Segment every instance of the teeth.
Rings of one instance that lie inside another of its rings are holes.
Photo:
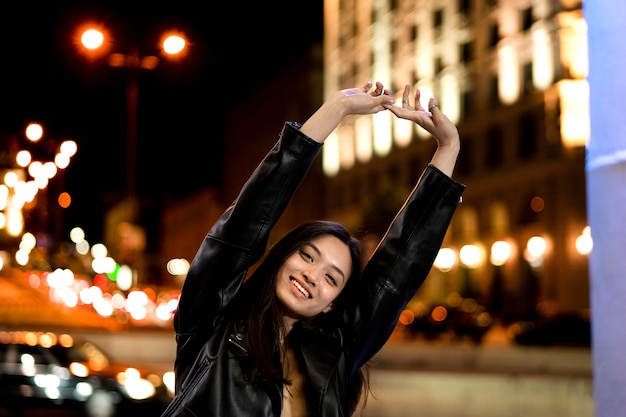
[[[291,281],[294,286],[308,298],[311,298],[311,296],[309,292],[296,281],[297,280],[292,279]]]

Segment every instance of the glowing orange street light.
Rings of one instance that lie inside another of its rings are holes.
[[[125,68],[129,75],[127,85],[126,97],[127,105],[127,158],[126,193],[132,207],[131,222],[135,223],[137,219],[136,194],[136,164],[137,142],[138,108],[138,72],[154,70],[159,65],[160,59],[154,55],[140,55],[138,47],[131,45],[128,53],[110,52],[112,43],[106,29],[91,26],[84,28],[80,35],[80,41],[82,52],[93,59],[99,56],[106,56],[110,67]],[[186,40],[183,34],[171,31],[166,33],[162,38],[159,49],[162,55],[170,57],[183,55],[186,49]]]

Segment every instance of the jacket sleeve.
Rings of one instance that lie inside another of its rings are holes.
[[[322,145],[300,133],[298,124],[287,122],[284,127],[279,140],[258,166],[243,187],[232,205],[226,210],[212,227],[202,243],[191,264],[183,285],[178,307],[174,320],[174,325],[179,341],[179,350],[184,334],[199,331],[205,325],[204,331],[210,331],[214,320],[218,314],[230,301],[245,278],[248,268],[261,258],[265,251],[271,230],[282,214],[286,206],[311,166]]]
[[[378,352],[387,341],[394,329],[401,312],[416,293],[428,275],[442,243],[454,212],[465,189],[465,185],[459,183],[444,174],[432,165],[429,165],[391,224],[379,245],[369,260],[363,271],[361,292],[352,312],[354,316],[349,320],[354,323],[353,336],[354,370],[362,366]]]

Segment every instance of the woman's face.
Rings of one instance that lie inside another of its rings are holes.
[[[330,311],[333,302],[343,289],[350,275],[352,263],[349,247],[333,235],[322,235],[309,242],[287,258],[279,270],[276,285],[277,297],[286,309],[285,315],[297,319],[314,316],[322,312]]]

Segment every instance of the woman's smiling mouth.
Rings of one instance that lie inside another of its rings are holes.
[[[296,280],[292,278],[291,281],[292,284],[307,298],[312,298],[311,294]]]

